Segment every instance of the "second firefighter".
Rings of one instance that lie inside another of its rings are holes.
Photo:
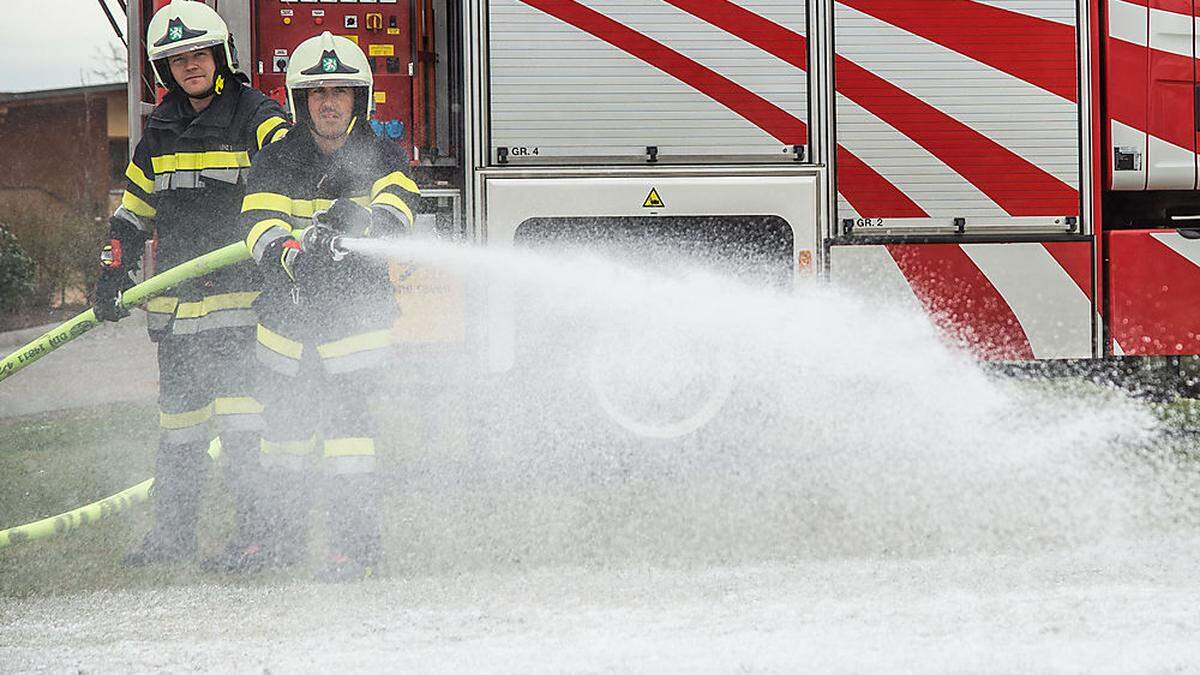
[[[391,327],[398,313],[385,258],[341,253],[332,244],[334,237],[393,237],[410,232],[419,195],[417,186],[406,174],[407,157],[396,143],[375,137],[368,126],[373,100],[371,69],[366,56],[352,41],[326,32],[297,46],[285,81],[296,128],[287,138],[261,152],[250,174],[242,215],[248,246],[262,273],[265,287],[257,302],[257,357],[260,365],[259,392],[265,423],[260,459],[267,475],[271,524],[263,549],[263,564],[291,564],[302,557],[307,543],[307,517],[311,496],[305,472],[314,468],[319,446],[327,489],[330,558],[320,577],[335,580],[369,577],[381,562],[379,491],[376,480],[376,428],[368,408],[392,343]]]

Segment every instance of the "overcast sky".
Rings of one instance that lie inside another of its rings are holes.
[[[120,45],[97,0],[0,0],[4,20],[0,27],[0,63],[7,64],[0,72],[0,91],[14,92],[79,86],[83,84],[100,84],[104,80],[91,74],[100,54],[105,53],[109,44]],[[107,1],[124,31],[124,17],[115,1]]]

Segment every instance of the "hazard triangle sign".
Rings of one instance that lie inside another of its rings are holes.
[[[662,208],[666,206],[657,192],[656,188],[652,188],[646,198],[643,204],[643,208]]]

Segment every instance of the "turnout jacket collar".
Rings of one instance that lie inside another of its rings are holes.
[[[317,146],[311,130],[306,126],[297,126],[280,146],[279,153],[279,160],[292,166],[318,166],[330,173],[348,172],[359,172],[367,169],[364,164],[378,152],[375,146],[378,140],[367,124],[356,123],[345,145],[330,155],[323,154]]]
[[[208,107],[198,113],[192,107],[189,97],[180,89],[173,89],[166,96],[163,101],[151,114],[147,124],[151,128],[180,130],[194,124],[219,130],[224,130],[232,124],[243,88],[247,86],[247,81],[244,75],[238,74],[230,75],[225,73],[226,84],[222,93],[214,96]]]

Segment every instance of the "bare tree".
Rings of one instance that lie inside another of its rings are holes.
[[[91,71],[83,78],[100,84],[126,81],[128,76],[127,53],[123,46],[115,42],[109,42],[108,44],[95,48],[95,54]]]

